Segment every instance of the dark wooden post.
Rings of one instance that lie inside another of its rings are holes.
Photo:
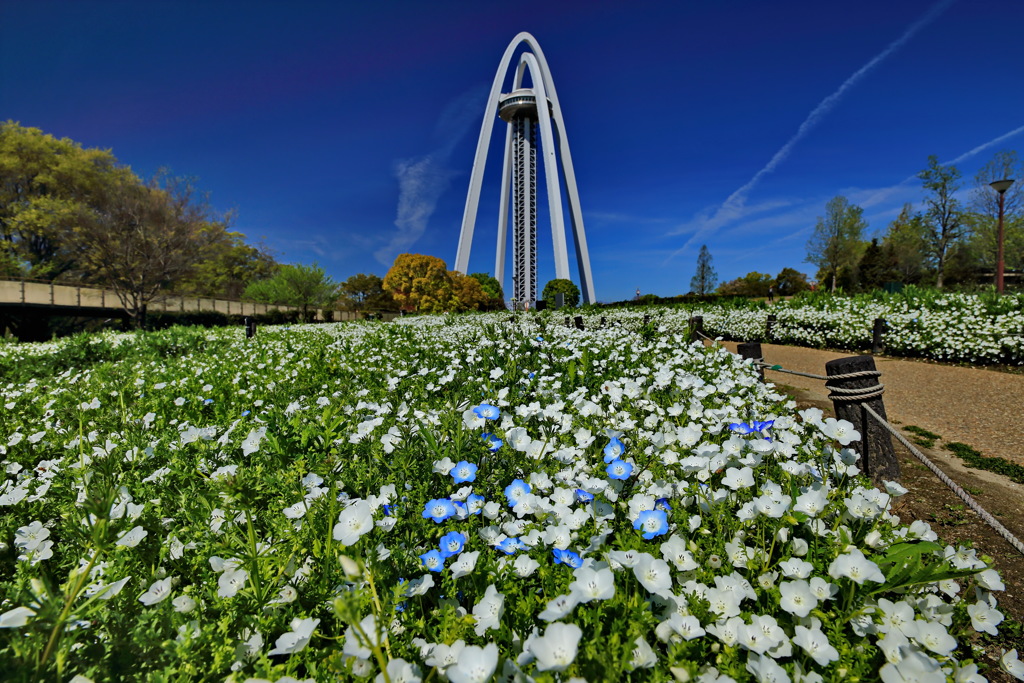
[[[256,322],[254,318],[247,316],[244,319],[244,323],[246,330],[246,338],[251,338],[255,337],[256,331]]]
[[[694,316],[689,319],[689,328],[691,336],[691,339],[695,337],[699,338],[703,340],[705,334],[703,326],[703,316]]]
[[[646,314],[645,313],[643,320],[643,324],[646,325],[650,323],[651,319],[650,315]]]
[[[836,359],[826,363],[827,387],[830,391],[829,397],[833,402],[836,418],[850,421],[861,435],[861,440],[852,444],[861,456],[860,468],[879,486],[884,480],[897,481],[901,474],[889,432],[872,416],[863,407],[868,406],[882,418],[887,419],[882,396],[882,387],[873,357],[869,355],[861,355]]]
[[[574,321],[575,327],[579,330],[585,330],[584,323],[582,316],[575,316]]]
[[[775,326],[777,319],[775,314],[768,314],[766,322],[766,331],[765,340],[770,342],[773,338]]]
[[[565,326],[568,327],[566,328],[571,327],[571,321],[570,317],[566,316],[564,320],[565,320]]]
[[[884,333],[887,326],[886,321],[882,318],[876,318],[873,323],[872,338],[872,354],[881,354],[884,350]]]
[[[600,327],[603,328],[606,326],[606,318],[607,317],[603,316],[600,319]]]
[[[743,343],[739,343],[737,347],[737,351],[741,358],[746,359],[751,359],[756,362],[763,362],[763,358],[761,346],[760,342],[747,342]],[[760,366],[754,365],[757,369],[760,381],[763,383],[765,381],[764,368]]]

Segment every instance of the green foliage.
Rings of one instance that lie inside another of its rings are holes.
[[[542,293],[542,298],[550,309],[556,307],[556,294],[562,294],[564,306],[569,307],[576,307],[580,301],[580,291],[576,284],[570,280],[557,278],[549,281],[545,286]]]
[[[767,297],[770,287],[774,285],[775,281],[770,275],[754,271],[734,280],[721,284],[718,289],[719,294],[725,296],[758,297]]]
[[[960,202],[955,195],[960,187],[959,181],[961,174],[955,166],[942,166],[935,155],[928,157],[928,167],[918,174],[927,193],[925,200],[925,210],[922,215],[926,248],[929,256],[935,260],[936,286],[941,289],[944,285],[947,260],[955,246],[966,236],[966,225]]]
[[[788,267],[782,269],[775,279],[776,293],[778,296],[785,297],[793,296],[810,289],[810,285],[805,274]]]
[[[912,441],[926,448],[933,448],[936,440],[941,438],[939,435],[917,426],[913,425],[907,425],[903,427],[904,430],[913,434]]]
[[[502,287],[496,278],[487,273],[473,273],[468,276],[478,281],[483,291],[490,300],[483,310],[501,310],[505,309],[505,299]]]
[[[249,285],[244,292],[245,297],[257,302],[298,307],[302,310],[303,319],[308,319],[310,308],[325,307],[332,303],[336,297],[338,287],[315,262],[311,267],[298,264],[281,266],[272,278],[255,282]]]
[[[1015,482],[1024,484],[1024,467],[1000,457],[994,456],[986,456],[969,445],[958,442],[952,442],[944,445],[945,448],[964,461],[968,466],[1000,474],[1009,478]]]
[[[403,311],[445,312],[452,309],[453,280],[445,262],[437,257],[418,254],[399,254],[383,280],[383,289],[388,292]]]
[[[717,274],[712,265],[712,257],[706,245],[702,245],[698,257],[696,271],[694,276],[691,280],[690,287],[691,292],[698,295],[704,295],[709,294],[715,290],[717,283]]]
[[[863,217],[863,209],[851,203],[842,195],[832,198],[826,205],[826,211],[824,217],[818,217],[813,234],[807,244],[807,261],[818,267],[818,280],[821,282],[830,281],[830,291],[835,292],[840,275],[845,273],[847,280],[856,283],[856,267],[859,261],[862,247],[861,236],[867,225]]]
[[[383,287],[383,279],[376,275],[359,273],[350,277],[342,283],[339,288],[340,295],[338,302],[340,309],[358,311],[362,310],[379,311],[390,311],[397,310],[397,305],[393,298]]]

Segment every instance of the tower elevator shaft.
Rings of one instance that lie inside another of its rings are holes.
[[[537,161],[537,121],[525,111],[519,111],[512,120],[512,159],[513,211],[513,295],[518,302],[527,303],[532,307],[537,300],[537,208],[536,185]]]

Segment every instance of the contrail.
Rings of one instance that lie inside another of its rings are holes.
[[[1024,126],[1021,126],[980,145],[947,162],[941,162],[940,165],[945,166],[955,165],[983,151],[1001,143],[1024,132]],[[919,174],[915,173],[896,184],[877,191],[859,204],[864,208],[869,208],[882,202],[899,189],[912,182],[919,179]]]
[[[985,150],[1019,134],[1024,132],[1024,126],[1021,126],[1005,134],[983,144],[978,146],[943,165],[954,165]]]
[[[873,69],[909,40],[920,30],[944,12],[956,0],[941,0],[912,25],[897,39],[853,74],[834,92],[825,98],[812,110],[799,127],[797,132],[780,148],[764,167],[760,170],[744,185],[731,194],[709,219],[699,228],[681,248],[677,250],[667,259],[666,263],[710,231],[719,227],[741,211],[749,193],[765,175],[772,172],[789,154],[794,146],[807,135],[838,102],[845,93]]]

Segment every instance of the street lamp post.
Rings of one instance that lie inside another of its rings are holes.
[[[1004,199],[1005,193],[1013,183],[1014,179],[1001,179],[989,184],[999,194],[998,205],[997,242],[997,259],[996,267],[995,282],[997,293],[1002,294],[1004,290]]]

